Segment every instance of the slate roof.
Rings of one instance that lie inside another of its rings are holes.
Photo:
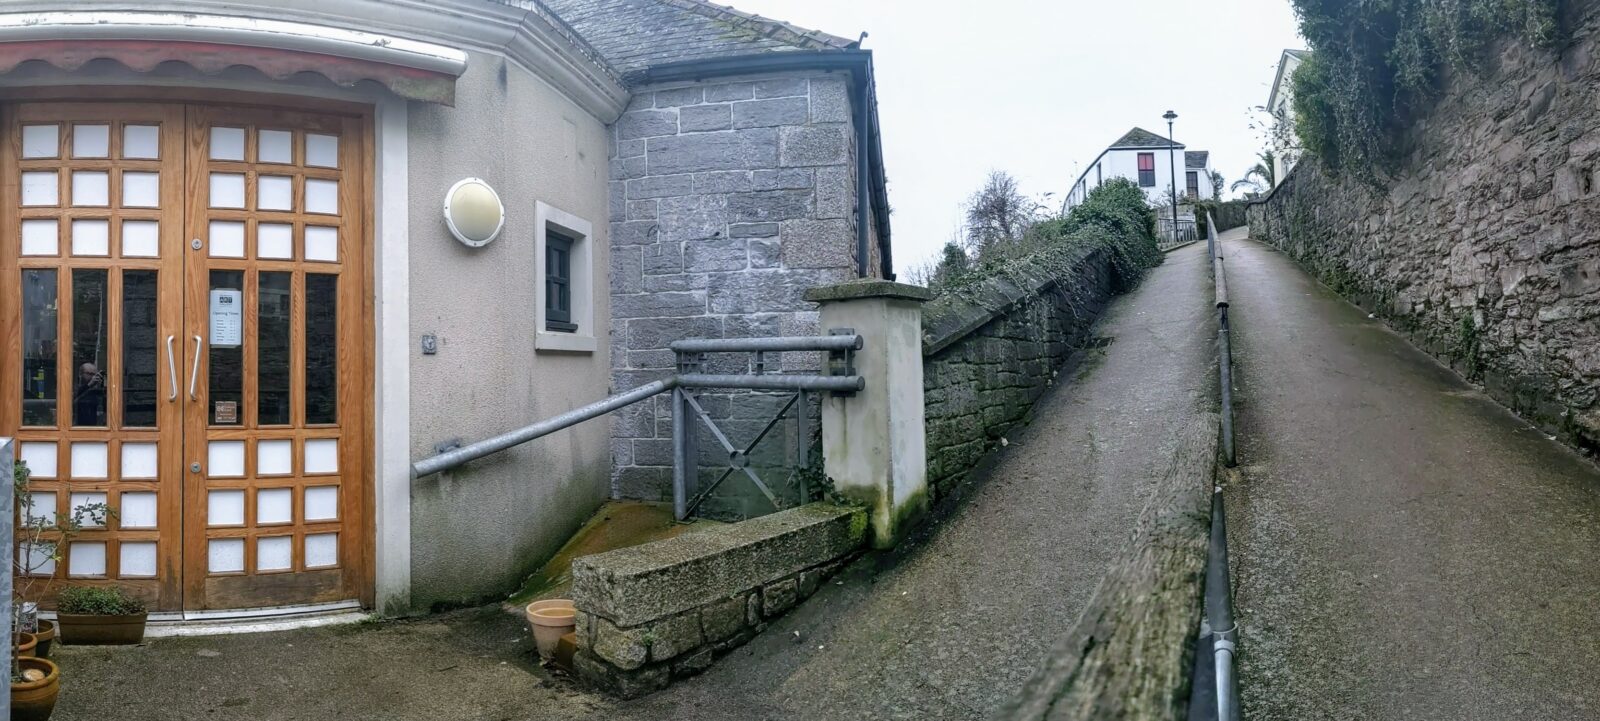
[[[859,42],[699,0],[542,0],[543,4],[586,41],[630,84],[639,82],[647,68],[666,63],[775,52],[844,50],[857,48]]]
[[[1188,169],[1204,169],[1208,161],[1209,151],[1185,151],[1185,167]]]
[[[1111,144],[1110,147],[1185,147],[1181,142],[1174,142],[1142,128],[1134,128]]]

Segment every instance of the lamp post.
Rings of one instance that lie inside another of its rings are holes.
[[[1168,110],[1162,117],[1167,121],[1169,128],[1169,153],[1170,189],[1169,199],[1171,203],[1172,229],[1172,243],[1176,246],[1178,239],[1177,193],[1176,187],[1175,144],[1173,137],[1173,122],[1178,116],[1174,111]]]

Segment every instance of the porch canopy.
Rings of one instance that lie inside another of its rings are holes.
[[[26,61],[41,61],[70,72],[95,59],[111,59],[139,72],[149,72],[165,61],[183,62],[206,74],[217,74],[233,66],[248,66],[281,81],[303,72],[317,73],[342,86],[352,86],[361,81],[376,81],[403,98],[453,105],[456,79],[466,70],[467,54],[459,49],[402,38],[321,25],[233,16],[183,13],[89,11],[0,13],[0,73],[8,73]]]

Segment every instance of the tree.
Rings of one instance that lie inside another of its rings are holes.
[[[1210,171],[1209,178],[1213,191],[1212,200],[1220,200],[1222,195],[1223,189],[1225,185],[1225,177],[1219,172],[1214,170]]]
[[[1242,178],[1232,184],[1230,190],[1238,190],[1242,187],[1247,187],[1258,193],[1267,192],[1276,185],[1275,171],[1276,157],[1273,151],[1269,149],[1258,153],[1259,162],[1249,169]]]
[[[1040,206],[1021,192],[1014,178],[1004,171],[991,171],[983,186],[969,198],[965,208],[966,227],[965,228],[967,247],[981,256],[984,251],[995,244],[1020,240],[1031,226],[1039,220]]]

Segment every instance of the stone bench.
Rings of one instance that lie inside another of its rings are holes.
[[[789,610],[810,594],[864,544],[868,521],[864,508],[816,503],[741,522],[634,547],[578,558],[573,562],[573,600],[578,610],[576,670],[585,681],[625,697],[636,697],[664,687],[672,681],[705,670],[716,657],[738,647],[765,628],[767,621]]]

